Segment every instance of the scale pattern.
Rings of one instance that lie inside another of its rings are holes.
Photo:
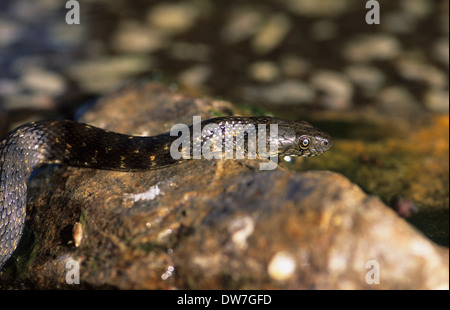
[[[270,143],[276,143],[276,155],[315,156],[327,151],[331,146],[331,137],[304,121],[292,121],[271,117],[246,117],[230,116],[211,119],[189,126],[189,140],[185,139],[181,147],[182,158],[174,158],[170,151],[171,146],[179,137],[167,133],[148,137],[132,136],[108,131],[88,125],[71,121],[42,121],[25,124],[8,133],[0,142],[0,269],[16,248],[22,234],[26,213],[27,183],[33,170],[42,164],[64,164],[72,166],[124,171],[133,171],[149,169],[158,169],[178,163],[193,157],[193,151],[209,141],[211,148],[213,148],[212,138],[218,138],[215,146],[220,146],[219,150],[224,150],[227,137],[236,137],[232,145],[236,154],[240,151],[247,153],[250,144],[238,142],[237,136],[249,137],[249,128],[254,127],[258,136],[259,125],[277,124],[278,132],[274,139],[270,137],[270,126],[266,126],[267,130],[265,137],[266,151],[270,152]],[[211,131],[204,130],[200,136],[194,134],[196,128],[204,129],[207,125],[215,130]],[[229,158],[222,151],[221,158]],[[242,136],[241,131],[247,129]]]

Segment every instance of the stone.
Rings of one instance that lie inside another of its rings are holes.
[[[318,70],[311,78],[311,85],[320,93],[324,93],[320,100],[321,105],[325,107],[338,110],[349,109],[351,106],[351,101],[353,94],[353,86],[345,75],[341,74],[337,72],[326,70]]]
[[[23,88],[35,93],[42,94],[54,97],[60,95],[64,92],[66,87],[65,82],[62,76],[54,72],[49,71],[42,68],[28,68],[24,73],[20,81],[20,83]]]
[[[172,4],[164,3],[155,6],[150,9],[147,15],[147,21],[152,25],[160,29],[161,30],[171,34],[175,34],[187,31],[194,23],[198,17],[199,13],[200,13],[195,6],[187,3]]]
[[[401,53],[401,45],[398,39],[394,36],[381,34],[376,34],[374,35],[360,35],[350,40],[344,45],[343,52],[344,57],[349,61],[354,62],[367,62],[377,60],[383,61],[392,59]]]
[[[234,44],[240,42],[253,36],[257,32],[261,25],[263,17],[262,14],[255,10],[255,7],[238,7],[231,12],[224,25],[221,31],[221,36],[224,42],[230,44]]]
[[[254,37],[251,43],[253,51],[257,54],[267,54],[273,50],[281,44],[291,28],[291,22],[287,15],[281,14],[276,14],[269,17],[267,21],[262,25]]]
[[[272,62],[266,61],[259,61],[251,64],[248,71],[249,71],[249,76],[254,80],[260,82],[271,82],[279,78],[280,74],[278,67]]]
[[[307,105],[311,104],[314,97],[314,91],[309,85],[301,81],[291,79],[293,80],[287,80],[265,86],[248,86],[243,89],[243,95],[246,100],[253,101],[268,102],[275,105],[292,104],[303,104]]]
[[[82,61],[72,64],[68,68],[68,74],[79,83],[82,89],[87,92],[98,93],[106,92],[116,87],[126,78],[142,72],[149,69],[151,66],[151,59],[145,56],[135,55],[125,55],[96,58]]]
[[[112,41],[112,44],[115,50],[126,53],[150,53],[155,52],[163,48],[167,44],[167,40],[163,34],[154,27],[150,27],[146,25],[130,21],[125,21],[120,24],[119,28],[116,32]]]

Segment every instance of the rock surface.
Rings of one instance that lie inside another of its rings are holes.
[[[194,160],[163,169],[130,173],[61,167],[41,169],[31,181],[29,189],[27,231],[17,254],[0,274],[1,287],[62,288],[181,289],[449,289],[448,250],[431,242],[375,197],[366,195],[360,188],[341,175],[328,171],[311,171],[297,173],[280,168],[273,171],[258,171],[258,161],[229,160],[219,161]],[[201,115],[203,119],[230,112],[233,108],[229,103],[205,98],[194,98],[171,91],[160,85],[153,83],[125,88],[100,100],[81,120],[107,129],[131,134],[152,135],[169,130],[173,124],[181,122],[191,124],[193,115]],[[79,285],[67,284],[67,276],[74,261],[80,265]]]

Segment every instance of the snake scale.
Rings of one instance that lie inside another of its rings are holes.
[[[187,160],[183,158],[175,159],[170,152],[170,146],[179,137],[166,133],[148,137],[127,135],[108,131],[78,122],[63,120],[61,121],[38,121],[23,125],[9,132],[0,142],[0,269],[16,248],[22,234],[26,213],[27,183],[34,169],[44,164],[64,164],[72,166],[123,171],[134,171],[148,169],[158,169]],[[317,129],[305,121],[293,121],[272,117],[250,117],[228,116],[206,120],[200,123],[201,128],[209,124],[215,125],[224,133],[232,126],[237,124],[254,126],[276,124],[278,129],[278,134],[276,138],[276,155],[311,156],[318,155],[328,150],[332,143],[329,135]],[[192,133],[191,151],[194,143],[204,143],[209,137],[203,134],[196,139]]]

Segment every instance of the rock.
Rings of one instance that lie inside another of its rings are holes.
[[[128,53],[149,53],[158,51],[167,44],[165,36],[154,27],[150,27],[133,21],[123,21],[120,25],[112,40],[112,45],[116,51]]]
[[[295,80],[287,80],[266,86],[251,86],[243,88],[243,95],[246,100],[253,101],[268,102],[275,105],[292,104],[311,104],[315,94],[312,88],[307,84],[303,82]]]
[[[162,4],[158,4],[150,9],[147,15],[147,21],[152,25],[168,33],[172,34],[176,34],[184,32],[188,30],[194,24],[200,13],[197,8],[193,5],[187,3],[171,4],[166,3]]]
[[[295,55],[287,55],[282,57],[280,65],[283,75],[289,78],[300,78],[306,75],[311,72],[311,65],[308,60],[299,57]]]
[[[345,72],[354,84],[362,88],[365,95],[373,96],[379,92],[385,81],[385,77],[383,73],[378,69],[374,66],[360,65],[353,65],[346,68]]]
[[[338,27],[337,26],[334,22],[327,20],[320,20],[312,24],[310,31],[311,37],[318,41],[321,41],[330,40],[336,36]]]
[[[403,78],[414,81],[422,82],[426,85],[431,88],[444,89],[448,85],[448,81],[447,74],[440,70],[434,66],[425,63],[422,59],[418,59],[414,57],[404,57],[395,62],[397,71]]]
[[[19,24],[11,20],[10,20],[3,17],[1,18],[0,19],[0,29],[2,29],[2,34],[0,37],[0,47],[6,47],[18,40],[20,37],[22,30]]]
[[[449,100],[448,102],[449,95],[449,91],[441,91],[433,89],[433,90],[428,91],[425,95],[424,102],[426,107],[431,111],[441,113],[448,113],[449,111]]]
[[[448,37],[445,37],[438,40],[437,41],[434,45],[433,52],[434,58],[438,60],[440,62],[448,67],[449,65],[449,60],[450,56],[449,51],[449,41]]]
[[[270,16],[266,22],[262,25],[257,33],[253,39],[251,44],[254,52],[258,54],[266,54],[270,52],[280,45],[284,39],[291,28],[291,21],[286,15],[282,14],[275,14],[277,15]]]
[[[28,68],[24,73],[20,81],[21,86],[26,89],[34,93],[47,95],[53,97],[60,95],[65,91],[65,82],[63,78],[59,74],[46,70],[42,68]]]
[[[358,36],[349,41],[344,47],[343,50],[344,57],[349,61],[354,62],[367,62],[377,60],[390,60],[400,54],[401,50],[401,45],[398,39],[393,36],[381,34],[374,34],[376,35]]]
[[[231,44],[237,43],[249,38],[257,32],[261,25],[263,17],[261,13],[253,7],[238,7],[232,11],[226,21],[221,32],[221,36],[224,42]]]
[[[321,105],[325,107],[338,110],[349,109],[351,106],[351,101],[353,94],[353,86],[345,75],[336,72],[325,70],[318,70],[311,78],[311,83],[313,87],[315,87],[318,92],[323,94],[320,99]]]
[[[109,91],[121,83],[126,78],[144,71],[150,69],[151,65],[151,58],[143,56],[136,55],[132,56],[128,55],[119,56],[105,57],[83,61],[70,65],[68,69],[68,74],[80,84],[83,90],[87,92],[98,93]]]
[[[417,102],[409,91],[402,87],[398,86],[391,86],[384,89],[378,94],[378,98],[380,105],[380,107],[384,112],[392,114],[404,115],[406,113],[418,111],[419,107]]]
[[[16,274],[12,261],[0,275],[0,282],[16,287],[24,283],[34,288],[112,288],[135,289],[428,289],[448,288],[448,250],[434,244],[413,228],[378,199],[367,195],[357,186],[339,174],[328,171],[311,171],[300,173],[284,170],[260,171],[256,160],[227,160],[219,161],[194,160],[163,169],[131,173],[64,167],[39,171],[30,183],[27,222],[28,240],[23,240]],[[231,110],[230,103],[200,98],[193,98],[169,90],[156,83],[129,87],[103,98],[81,121],[125,133],[151,135],[168,130],[175,123],[192,121],[192,115],[200,115],[205,118]],[[78,263],[80,285],[66,283],[67,271]],[[82,225],[82,236],[77,247],[72,243],[74,225]]]
[[[178,75],[177,80],[183,85],[188,86],[193,89],[198,89],[196,90],[202,89],[210,76],[212,72],[211,67],[204,65],[196,65],[183,71]]]
[[[327,16],[338,16],[346,12],[349,8],[349,1],[342,1],[324,0],[320,1],[310,0],[283,0],[282,2],[286,5],[287,9],[293,12],[302,16],[326,17]]]
[[[271,82],[279,78],[280,74],[279,69],[273,62],[267,61],[259,61],[251,64],[249,68],[249,76],[254,80],[260,82]]]

